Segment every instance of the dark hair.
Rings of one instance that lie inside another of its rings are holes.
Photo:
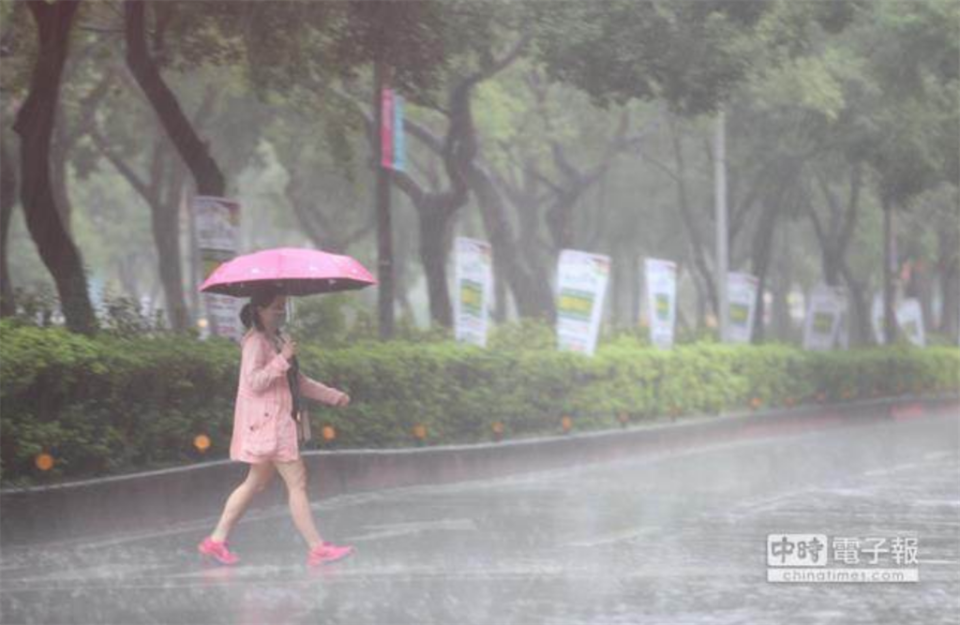
[[[250,329],[252,325],[258,330],[262,332],[264,328],[259,316],[255,311],[256,308],[263,308],[269,306],[279,294],[276,290],[268,287],[255,291],[252,295],[249,302],[242,307],[239,317],[245,328]]]

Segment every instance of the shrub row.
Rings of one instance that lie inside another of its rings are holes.
[[[660,352],[626,335],[605,343],[592,358],[500,339],[488,350],[447,342],[367,342],[331,350],[301,342],[301,365],[309,375],[350,392],[354,402],[346,409],[311,408],[316,433],[325,425],[335,428],[336,439],[317,443],[325,447],[385,447],[492,440],[496,423],[506,438],[558,432],[563,415],[579,430],[608,428],[653,417],[848,400],[902,394],[956,391],[960,385],[960,349],[939,347],[921,350],[902,347],[818,353],[781,345],[741,346],[699,342]],[[165,336],[148,338],[84,337],[58,329],[20,326],[0,322],[0,458],[5,486],[118,473],[227,457],[239,361],[239,348],[228,341]],[[53,469],[41,472],[34,462],[42,452],[53,456]],[[193,443],[200,433],[209,437],[210,447],[202,451]],[[412,435],[417,425],[425,426],[426,440],[419,441]]]

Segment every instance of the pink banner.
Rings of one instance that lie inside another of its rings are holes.
[[[394,132],[393,128],[394,120],[394,95],[392,90],[386,89],[382,91],[381,112],[381,126],[380,130],[381,144],[381,165],[386,168],[393,168],[394,164]]]

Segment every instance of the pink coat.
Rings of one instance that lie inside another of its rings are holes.
[[[283,356],[276,352],[269,337],[259,330],[249,330],[242,340],[242,358],[230,451],[230,459],[250,463],[295,461],[300,457],[295,421],[291,418],[292,398],[286,375],[290,365]],[[300,373],[299,384],[302,396],[327,404],[335,404],[344,394],[340,391],[324,385]]]

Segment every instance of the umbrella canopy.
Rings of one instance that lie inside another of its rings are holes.
[[[220,265],[207,279],[200,288],[202,292],[242,297],[248,297],[261,288],[272,287],[281,295],[298,296],[358,289],[378,283],[369,271],[353,258],[305,248],[277,248],[239,256]]]

